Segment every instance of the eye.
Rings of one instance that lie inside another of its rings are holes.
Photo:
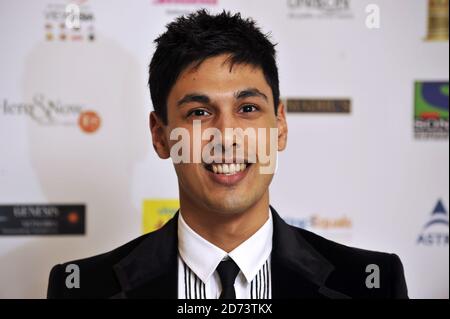
[[[201,117],[210,115],[212,114],[207,111],[203,109],[196,109],[194,110],[193,110],[188,113],[188,117],[190,116]]]
[[[255,105],[247,104],[249,105],[245,105],[241,107],[240,112],[244,113],[248,113],[253,112],[258,110],[256,106]]]

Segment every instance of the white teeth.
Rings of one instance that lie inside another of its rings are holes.
[[[223,165],[222,166],[222,170],[224,174],[225,174],[229,173],[230,169],[229,170],[229,165],[225,164]]]
[[[245,170],[247,166],[247,164],[243,163],[240,164],[236,163],[237,164],[233,163],[229,164],[211,164],[212,170],[215,174],[226,174],[231,175]]]

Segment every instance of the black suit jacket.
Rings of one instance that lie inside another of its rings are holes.
[[[271,206],[274,227],[271,263],[272,268],[272,298],[408,298],[402,263],[396,255],[371,251],[348,247],[328,240],[308,231],[286,224]],[[178,270],[177,227],[178,213],[164,226],[158,230],[140,237],[108,253],[88,258],[54,266],[50,274],[48,290],[48,298],[163,298],[176,299],[178,287]],[[67,264],[77,264],[80,270],[80,288],[66,288],[65,282],[68,275],[65,271]],[[367,288],[365,279],[371,274],[366,272],[366,267],[371,264],[377,265],[379,270],[379,288]]]

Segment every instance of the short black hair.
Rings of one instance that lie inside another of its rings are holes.
[[[156,113],[162,120],[167,125],[167,98],[171,89],[184,69],[193,63],[198,66],[208,58],[224,54],[230,54],[229,60],[231,67],[235,64],[247,64],[261,68],[268,84],[272,90],[275,111],[276,115],[279,101],[279,84],[275,45],[269,39],[269,35],[261,32],[253,19],[242,19],[240,13],[232,14],[226,11],[212,16],[205,8],[185,16],[181,16],[167,25],[167,30],[155,40],[157,47],[149,66],[149,85],[152,102]]]

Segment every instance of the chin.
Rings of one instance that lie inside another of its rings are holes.
[[[208,210],[214,211],[223,216],[238,215],[246,211],[255,204],[256,201],[249,198],[243,198],[237,195],[233,195],[229,194],[229,195],[222,196],[209,200],[205,203]]]

